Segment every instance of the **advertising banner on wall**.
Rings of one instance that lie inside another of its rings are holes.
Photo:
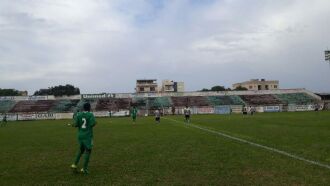
[[[229,106],[215,106],[214,109],[214,113],[217,114],[230,114],[231,112],[231,107]]]
[[[7,121],[17,121],[18,119],[18,115],[16,114],[7,114]]]
[[[119,111],[112,111],[112,116],[116,117],[129,116],[129,110],[123,110]],[[140,112],[139,110],[138,112]]]
[[[109,117],[110,115],[108,111],[99,111],[97,112],[93,112],[94,116],[97,117]]]
[[[36,119],[39,120],[56,119],[55,118],[55,114],[53,113],[37,113],[36,115]]]
[[[199,108],[197,107],[190,107],[189,110],[190,108],[190,113],[193,114],[198,114],[199,112]],[[182,109],[182,114],[184,114],[184,110],[185,108]]]
[[[233,105],[229,106],[231,107],[233,113],[242,113],[243,106],[241,105]]]
[[[265,106],[264,108],[264,112],[279,112],[280,110],[280,106]]]
[[[55,97],[51,95],[49,96],[6,96],[0,97],[0,100],[13,100],[17,101],[30,100],[54,100],[55,98]]]
[[[16,121],[17,119],[17,114],[6,114],[6,117],[7,121]],[[4,115],[2,114],[0,114],[0,123],[3,119]]]
[[[288,107],[288,111],[291,112],[295,112],[296,110],[296,105],[294,104],[289,104]]]
[[[308,111],[310,107],[309,105],[296,105],[296,110],[294,111]]]
[[[254,107],[256,108],[256,112],[260,112],[260,113],[264,112],[264,107],[260,106],[258,107]]]
[[[137,116],[148,116],[148,111],[145,109],[139,109],[137,114],[139,115]],[[117,116],[119,115],[120,117],[120,114],[116,112],[119,112],[117,111],[112,111],[112,117],[114,113],[116,117]],[[130,115],[130,113],[128,110],[128,115]]]
[[[316,105],[308,105],[308,111],[314,111],[316,107]]]
[[[213,114],[214,112],[214,107],[197,107],[197,114]]]
[[[288,112],[288,105],[282,105],[281,112]]]
[[[15,100],[15,96],[3,96],[5,97],[0,96],[0,101],[7,100]]]
[[[36,118],[36,114],[18,114],[17,116],[17,120],[35,120]]]
[[[174,114],[179,115],[183,115],[184,113],[184,111],[185,107],[176,107],[175,110]],[[198,110],[198,108],[196,107],[189,107],[191,114],[197,114]],[[170,109],[170,114],[172,114],[172,109]]]
[[[176,107],[175,110],[175,114],[178,115],[184,114],[183,113],[183,107]]]
[[[163,111],[163,115],[172,115],[172,108],[164,108]],[[175,112],[175,111],[174,110],[174,112]]]
[[[116,97],[115,94],[104,93],[102,94],[81,94],[81,98],[84,99],[95,99],[108,98],[112,98]]]
[[[56,113],[55,116],[56,119],[73,119],[73,113]]]

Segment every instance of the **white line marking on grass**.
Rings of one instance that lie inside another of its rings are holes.
[[[237,141],[251,145],[257,147],[268,150],[268,151],[275,152],[282,155],[298,160],[321,167],[325,168],[330,169],[330,165],[325,164],[312,160],[306,159],[290,153],[274,148],[259,144],[246,140],[236,137],[217,131],[212,130],[195,125],[191,123],[184,125],[187,126],[195,128],[211,133],[231,139],[235,141]],[[164,117],[163,118],[165,119],[174,121],[178,123],[185,123],[180,121]]]

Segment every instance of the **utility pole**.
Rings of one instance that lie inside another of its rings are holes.
[[[330,50],[327,49],[325,52],[325,61],[328,61],[329,65],[330,68]]]

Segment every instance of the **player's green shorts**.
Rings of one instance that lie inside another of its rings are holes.
[[[136,115],[133,115],[132,118],[134,120],[136,120]]]
[[[78,139],[79,145],[81,147],[83,147],[87,149],[92,149],[93,145],[93,139]]]

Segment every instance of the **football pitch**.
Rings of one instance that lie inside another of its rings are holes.
[[[166,116],[161,118],[160,124],[156,124],[153,117],[138,117],[137,122],[134,126],[130,118],[97,118],[98,123],[94,130],[94,146],[90,161],[90,175],[73,174],[70,169],[78,148],[76,137],[77,129],[67,126],[72,120],[53,120],[8,122],[6,127],[0,127],[0,185],[149,185],[328,185],[330,181],[330,112],[297,112],[295,113],[258,113],[254,116],[232,115],[192,115],[191,124],[185,124],[182,116]]]

